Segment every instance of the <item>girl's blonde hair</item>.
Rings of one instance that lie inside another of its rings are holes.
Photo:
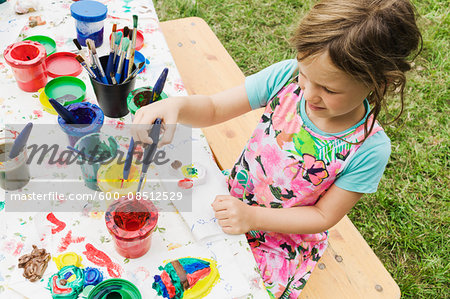
[[[290,41],[298,53],[297,58],[299,60],[328,51],[330,58],[336,67],[368,85],[373,90],[367,97],[372,107],[369,115],[373,115],[375,120],[385,103],[385,97],[388,89],[398,91],[400,95],[401,110],[395,120],[402,114],[404,102],[404,90],[406,82],[405,72],[411,69],[408,57],[419,48],[413,60],[422,49],[422,39],[421,34],[416,24],[416,16],[414,6],[407,0],[324,0],[315,5],[300,23]],[[368,117],[365,124],[366,138],[370,133],[375,122],[367,130],[368,122]]]

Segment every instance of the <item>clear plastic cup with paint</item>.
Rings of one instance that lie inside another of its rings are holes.
[[[107,15],[107,7],[103,4],[99,2],[95,1],[89,1],[79,1],[72,4],[70,8],[72,17],[76,20],[76,26],[77,38],[79,42],[82,46],[86,46],[86,39],[92,39],[94,42],[96,47],[100,47],[103,43],[104,21]]]
[[[15,158],[11,159],[8,156],[11,149],[13,145],[15,138],[11,136],[4,136],[0,138],[0,187],[5,190],[11,191],[20,189],[27,185],[30,180],[30,174],[29,167],[27,163],[28,158],[26,148],[25,146],[21,151]]]
[[[119,146],[115,138],[103,133],[94,133],[81,137],[74,146],[77,151],[82,152],[78,156],[81,166],[82,176],[86,186],[91,189],[97,191],[101,191],[98,185],[97,180],[98,171],[103,164],[108,164],[116,157]]]

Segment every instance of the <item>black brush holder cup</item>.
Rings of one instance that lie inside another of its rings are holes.
[[[108,85],[98,81],[90,77],[91,82],[97,99],[97,101],[105,116],[112,118],[118,118],[126,116],[129,112],[127,105],[127,96],[134,88],[137,76],[133,76],[135,77],[125,83],[118,84],[114,85]],[[106,70],[107,62],[109,56],[103,56],[99,58],[101,63],[104,70]],[[133,65],[133,71],[136,67],[136,65]],[[116,59],[120,58],[118,55]]]

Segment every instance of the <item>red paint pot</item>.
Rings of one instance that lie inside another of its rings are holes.
[[[132,195],[128,197],[123,197],[109,207],[105,214],[105,219],[108,230],[113,237],[116,250],[121,255],[127,258],[137,258],[143,256],[150,248],[152,234],[156,226],[158,218],[158,212],[156,208],[150,200],[135,200]]]
[[[45,65],[46,53],[45,47],[41,44],[33,41],[26,40],[24,41],[18,42],[8,46],[5,50],[3,54],[7,64],[11,67],[18,85],[23,90],[29,92],[35,92],[46,85],[47,81],[47,77]]]

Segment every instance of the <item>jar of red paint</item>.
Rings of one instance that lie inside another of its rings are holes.
[[[47,77],[45,65],[46,53],[45,47],[41,44],[33,41],[26,40],[24,41],[18,42],[8,46],[3,53],[7,64],[11,67],[18,85],[21,89],[27,92],[35,92],[46,85],[47,81]]]
[[[152,234],[156,226],[158,218],[158,212],[156,208],[150,200],[137,200],[131,195],[127,197],[123,197],[110,206],[105,213],[105,219],[107,228],[114,240],[115,248],[119,254],[127,258],[137,258],[143,256],[150,248]]]

